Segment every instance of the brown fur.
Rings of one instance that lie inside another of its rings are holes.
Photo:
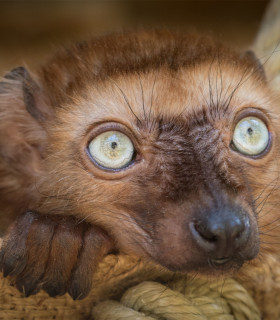
[[[163,31],[140,31],[103,37],[76,45],[67,50],[62,50],[36,72],[35,85],[27,85],[22,79],[3,79],[0,105],[1,121],[0,167],[1,219],[13,219],[17,213],[25,212],[9,230],[2,253],[2,267],[6,275],[14,275],[18,288],[30,294],[42,288],[52,295],[64,294],[67,290],[74,298],[84,298],[91,286],[90,278],[95,265],[101,257],[113,248],[151,259],[173,270],[194,271],[216,275],[235,271],[247,260],[254,258],[261,242],[261,254],[270,251],[279,253],[280,246],[275,237],[278,231],[278,141],[279,124],[275,102],[258,64],[247,55],[243,56],[206,37]],[[252,229],[247,245],[234,258],[232,264],[217,268],[208,264],[204,253],[199,251],[190,234],[189,225],[191,221],[202,220],[209,210],[225,211],[229,206],[236,207],[248,214]],[[92,163],[86,152],[87,146],[92,137],[105,128],[121,130],[132,139],[137,152],[134,164],[120,171],[102,170]],[[260,159],[244,156],[231,148],[232,133],[237,120],[242,114],[256,114],[267,122],[272,138],[271,149]],[[24,99],[26,90],[34,96],[34,101]],[[26,110],[26,103],[34,111],[32,116]],[[28,78],[29,84],[34,80]]]

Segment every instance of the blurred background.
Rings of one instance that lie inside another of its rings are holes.
[[[133,0],[121,1],[117,0],[81,1],[6,1],[0,0],[0,74],[16,66],[24,64],[32,68],[43,62],[45,58],[53,52],[57,46],[64,45],[72,41],[86,39],[91,36],[136,27],[148,27],[159,26],[181,28],[209,33],[235,47],[243,49],[251,45],[259,28],[262,17],[269,2],[268,0],[223,0],[215,1],[207,0],[163,1]]]

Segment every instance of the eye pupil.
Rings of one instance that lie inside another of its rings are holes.
[[[253,133],[253,129],[252,128],[248,128],[247,132],[248,132],[249,135],[252,135]]]
[[[112,142],[111,144],[111,148],[114,149],[116,148],[118,144],[116,143],[118,142]]]

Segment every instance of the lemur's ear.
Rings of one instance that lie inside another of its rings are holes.
[[[247,50],[242,54],[242,58],[243,58],[249,62],[251,62],[255,69],[255,72],[259,75],[262,80],[266,81],[266,76],[263,64],[261,62],[259,59],[252,50]]]
[[[38,84],[35,82],[29,73],[26,68],[20,66],[12,70],[5,75],[4,79],[17,81],[21,84],[23,96],[23,100],[25,104],[26,109],[31,116],[36,119],[40,121],[44,120],[46,116],[46,109],[44,105],[44,101],[41,90],[42,91]]]
[[[7,224],[9,219],[14,219],[16,214],[21,210],[31,201],[33,201],[34,193],[31,188],[41,175],[42,162],[47,141],[46,126],[46,120],[50,118],[52,111],[45,97],[43,88],[39,81],[34,80],[26,69],[22,67],[18,67],[7,73],[0,81],[0,206],[1,210],[0,215],[0,235],[2,230]]]

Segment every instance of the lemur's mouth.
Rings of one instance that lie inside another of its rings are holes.
[[[230,257],[222,257],[224,258],[212,259],[211,258],[211,262],[215,265],[218,266],[223,265],[227,263],[233,259]]]

